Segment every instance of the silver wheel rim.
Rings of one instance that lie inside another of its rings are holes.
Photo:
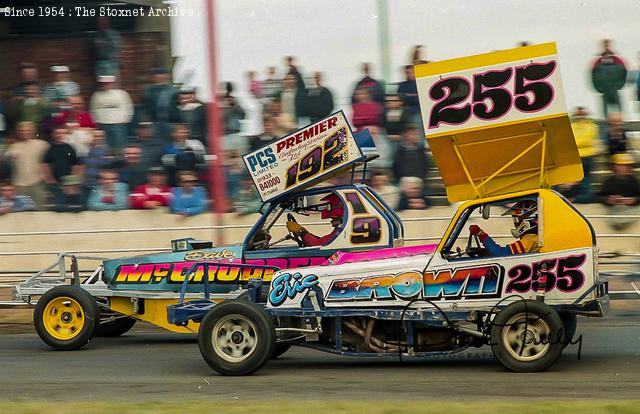
[[[216,321],[213,329],[211,338],[214,352],[220,357],[226,361],[232,363],[239,363],[251,356],[255,351],[258,340],[255,325],[245,316],[238,314],[232,314],[224,316]]]
[[[511,317],[503,327],[501,337],[503,346],[511,357],[519,361],[528,362],[542,358],[548,351],[551,331],[549,325],[539,316],[524,313],[520,313]]]

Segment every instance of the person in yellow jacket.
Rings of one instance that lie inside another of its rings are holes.
[[[599,138],[599,130],[598,126],[589,116],[588,110],[584,107],[580,106],[576,108],[571,121],[571,126],[582,162],[584,173],[584,179],[573,187],[572,191],[575,195],[575,202],[580,203],[588,203],[592,201],[593,197],[590,186],[591,184],[591,172],[594,158],[601,152],[601,148]]]
[[[504,246],[498,244],[485,232],[478,225],[472,225],[468,228],[471,234],[476,235],[491,256],[507,256],[526,253],[532,253],[539,252],[538,237],[538,220],[537,203],[535,200],[526,199],[517,202],[502,215],[511,215],[514,223],[514,228],[511,232],[514,237],[518,239],[514,242]]]

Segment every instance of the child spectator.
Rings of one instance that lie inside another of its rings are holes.
[[[181,171],[178,175],[180,187],[172,188],[172,198],[170,205],[170,211],[175,214],[185,217],[197,215],[205,211],[207,207],[206,193],[203,187],[197,186],[198,180],[196,174],[190,171]]]
[[[59,212],[79,212],[85,210],[85,198],[83,194],[81,186],[82,182],[81,178],[77,176],[69,175],[61,178],[61,191],[54,200],[53,210]]]
[[[103,170],[100,174],[99,184],[95,189],[91,190],[88,201],[88,208],[91,210],[100,211],[111,210],[113,211],[126,209],[128,206],[127,200],[128,190],[127,185],[118,181],[118,174],[113,170]]]
[[[16,195],[13,186],[9,183],[3,183],[0,188],[0,215],[7,214],[13,212],[36,210],[36,207],[32,200],[28,197],[23,195]]]
[[[129,196],[129,204],[132,209],[154,209],[160,207],[168,206],[171,201],[171,190],[166,184],[166,172],[160,167],[151,167],[148,172],[148,183],[137,186]]]

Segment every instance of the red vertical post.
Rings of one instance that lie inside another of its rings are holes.
[[[216,64],[217,60],[216,49],[216,32],[215,7],[214,0],[206,0],[208,50],[209,54],[209,72],[210,90],[212,101],[207,110],[207,120],[208,126],[207,131],[209,147],[214,158],[209,168],[209,178],[210,194],[213,198],[214,221],[214,225],[220,226],[223,225],[225,211],[227,202],[226,197],[226,182],[224,174],[224,157],[221,130],[221,119],[219,111],[219,103],[216,95],[217,85],[217,79]],[[224,244],[224,230],[220,229],[216,233],[216,245],[220,245]]]

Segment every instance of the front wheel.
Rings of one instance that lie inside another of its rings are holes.
[[[262,307],[247,301],[227,301],[215,306],[204,318],[199,328],[199,346],[202,356],[210,367],[222,375],[247,375],[256,371],[266,364],[273,354],[275,343],[275,329],[271,318]]]
[[[545,303],[529,300],[522,300],[511,304],[497,314],[492,323],[490,334],[492,351],[501,364],[512,371],[521,372],[536,372],[545,370],[555,362],[564,348],[564,338],[565,334],[562,321],[557,313]]]
[[[83,346],[92,339],[99,319],[99,308],[94,297],[82,288],[74,286],[58,286],[47,291],[38,301],[34,310],[34,325],[37,333],[43,342],[56,350],[74,350]]]

